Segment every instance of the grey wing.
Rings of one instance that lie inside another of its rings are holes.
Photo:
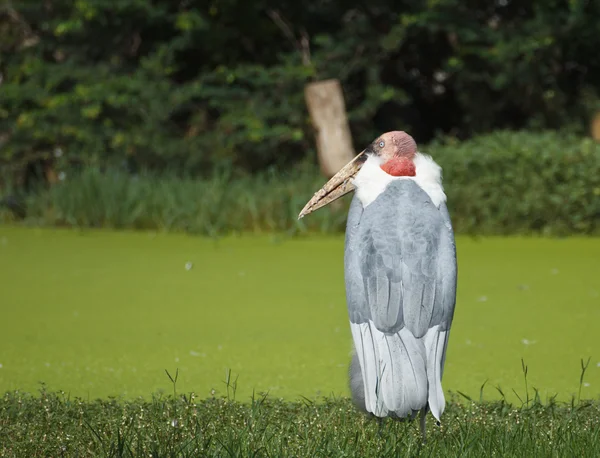
[[[456,249],[453,228],[446,204],[442,203],[439,208],[440,215],[445,226],[449,230],[441,232],[440,243],[438,250],[438,269],[437,276],[441,290],[439,305],[434,310],[433,325],[440,324],[441,330],[448,330],[452,322],[456,300],[457,278],[457,266]]]
[[[348,216],[346,228],[344,261],[345,267],[346,296],[348,307],[350,321],[358,323],[367,321],[370,317],[370,311],[368,305],[364,300],[364,287],[360,264],[359,254],[357,250],[361,219],[363,214],[363,206],[356,194],[351,203]]]
[[[395,181],[370,205],[360,214],[360,223],[353,222],[353,233],[347,237],[346,260],[346,281],[350,318],[354,322],[370,318],[378,329],[384,332],[397,332],[405,325],[417,339],[422,337],[430,327],[440,324],[447,329],[450,325],[454,308],[456,288],[456,267],[454,238],[446,206],[442,204],[438,210],[427,195],[414,181]]]

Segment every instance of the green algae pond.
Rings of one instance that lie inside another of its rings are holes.
[[[194,392],[201,397],[228,394],[243,402],[259,392],[292,400],[348,395],[347,372],[351,343],[343,284],[343,237],[306,236],[301,238],[250,236],[211,239],[175,234],[0,227],[0,392],[15,390],[37,392],[43,382],[48,389],[87,399],[148,396],[159,391],[172,392],[173,386],[165,372],[178,373],[176,392]],[[526,364],[529,397],[537,389],[543,402],[556,394],[562,401],[578,395],[586,399],[600,398],[600,238],[480,238],[458,237],[459,277],[458,298],[444,377],[444,390],[479,399],[482,384],[484,400],[500,398],[499,387],[510,400],[526,397],[522,361]],[[590,362],[580,385],[581,363]]]

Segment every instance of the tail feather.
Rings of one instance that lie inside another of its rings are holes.
[[[426,352],[422,339],[417,339],[405,328],[394,334],[387,334],[377,330],[372,322],[358,324],[350,323],[363,378],[365,405],[366,410],[379,417],[383,417],[390,414],[402,418],[409,416],[414,417],[419,410],[427,405],[428,393],[428,379],[426,369]]]
[[[439,421],[442,414],[445,408],[445,399],[441,383],[442,375],[445,359],[445,353],[447,341],[447,333],[450,331],[439,331],[439,325],[429,329],[424,338],[427,355],[427,375],[429,387],[428,402],[431,411],[435,418]]]
[[[378,395],[380,388],[380,361],[375,343],[377,336],[372,334],[372,328],[376,334],[380,332],[375,327],[371,327],[370,322],[358,324],[351,323],[351,329],[361,370],[364,386],[365,407],[367,411],[379,417],[387,416],[388,410],[383,403],[383,399]]]

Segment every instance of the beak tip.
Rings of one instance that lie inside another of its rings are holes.
[[[305,216],[313,211],[313,206],[312,201],[311,199],[300,212],[298,215],[298,220],[299,220],[305,217]]]
[[[358,159],[364,156],[365,152],[363,151],[341,169],[332,177],[325,184],[321,189],[315,192],[313,196],[298,215],[298,221],[305,216],[343,196],[356,188],[354,181],[354,176],[362,166],[362,162]]]

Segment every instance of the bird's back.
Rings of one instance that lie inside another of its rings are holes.
[[[388,416],[404,417],[413,415],[427,405],[438,420],[445,404],[441,381],[448,336],[453,314],[456,294],[456,259],[453,233],[445,203],[435,206],[426,192],[413,179],[394,180],[366,209],[356,196],[352,203],[347,224],[345,258],[346,295],[351,328],[356,351],[351,378],[353,397],[368,411],[379,417]]]

